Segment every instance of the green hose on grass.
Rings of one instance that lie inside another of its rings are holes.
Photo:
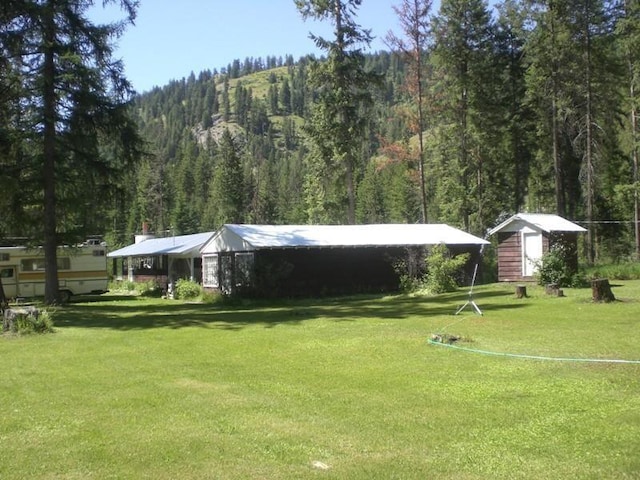
[[[501,352],[495,352],[484,350],[462,347],[448,343],[442,342],[442,336],[434,335],[435,339],[434,338],[427,340],[429,344],[472,353],[487,355],[526,359],[552,361],[576,362],[591,363],[605,363],[628,364],[640,364],[640,360],[608,359],[571,358],[567,357],[552,357],[521,354],[516,354]]]

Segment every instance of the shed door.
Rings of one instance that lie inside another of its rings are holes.
[[[543,251],[542,244],[542,235],[537,232],[523,232],[523,276],[528,277],[533,276],[537,269],[535,264],[541,259]]]

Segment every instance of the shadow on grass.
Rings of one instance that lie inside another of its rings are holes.
[[[353,321],[364,318],[395,319],[400,320],[410,317],[420,316],[425,318],[440,315],[453,315],[468,299],[468,292],[456,292],[432,297],[388,296],[363,296],[297,300],[252,301],[246,305],[232,307],[206,304],[186,303],[168,300],[113,295],[82,299],[58,310],[54,317],[55,327],[96,328],[122,330],[137,330],[157,328],[173,328],[198,327],[237,330],[252,325],[262,325],[269,328],[282,324],[298,325],[319,318],[327,318],[336,321]],[[523,308],[526,304],[506,304],[496,298],[513,296],[510,292],[496,291],[486,291],[474,294],[474,299],[485,313],[502,309]]]

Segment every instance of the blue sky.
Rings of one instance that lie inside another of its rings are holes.
[[[319,53],[314,44],[308,37],[309,32],[331,39],[331,27],[328,22],[318,23],[310,20],[304,21],[291,0],[141,0],[135,27],[131,25],[118,41],[115,57],[124,60],[126,75],[138,92],[148,91],[155,86],[163,86],[173,79],[179,79],[206,69],[221,69],[236,59],[292,55],[296,58],[309,53]],[[357,16],[357,23],[364,28],[371,30],[375,39],[371,46],[372,51],[386,49],[383,40],[391,29],[397,34],[401,33],[392,6],[399,4],[399,0],[363,0]],[[123,16],[97,7],[89,15],[95,23],[102,23]]]

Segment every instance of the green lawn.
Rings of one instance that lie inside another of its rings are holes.
[[[392,297],[364,297],[249,304],[233,309],[163,300],[106,296],[91,302],[77,302],[55,312],[56,334],[0,338],[0,479],[98,479],[121,478],[178,479],[298,479],[302,478],[345,479],[625,479],[640,478],[640,364],[616,364],[524,359],[475,353],[428,344],[430,334],[444,332],[462,336],[461,347],[492,352],[583,359],[640,359],[640,281],[614,282],[613,291],[619,301],[611,304],[590,303],[590,289],[567,289],[565,298],[548,297],[537,287],[528,285],[529,299],[516,300],[513,285],[494,285],[477,288],[475,298],[485,316],[476,316],[470,308],[455,316],[456,308],[466,300],[467,291],[430,298]]]

